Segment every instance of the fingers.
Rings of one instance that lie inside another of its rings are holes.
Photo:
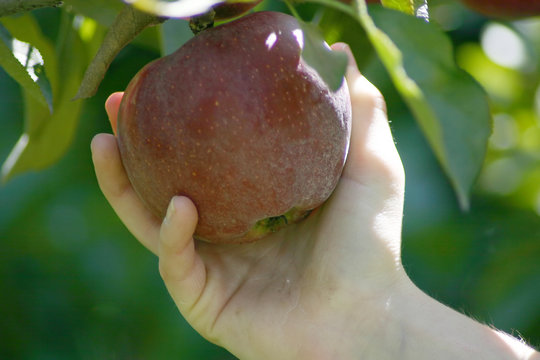
[[[147,210],[133,189],[121,162],[116,139],[113,135],[107,134],[97,134],[91,142],[92,156],[99,185],[103,193],[119,217],[131,233],[146,247],[151,251],[157,254],[160,222]]]
[[[347,161],[343,175],[366,185],[379,184],[385,181],[403,187],[404,181],[403,167],[395,146],[387,118],[385,101],[378,89],[359,73],[353,56],[348,46],[342,43],[332,45],[333,50],[346,52],[349,57],[349,64],[346,75],[352,106],[352,124],[351,143]]]
[[[175,196],[171,201],[164,221],[161,228],[159,245],[158,249],[160,273],[170,293],[180,310],[184,312],[188,311],[198,299],[205,285],[206,277],[206,270],[203,261],[196,251],[194,243],[193,236],[198,219],[195,205],[186,197]]]
[[[174,197],[171,201],[166,217],[161,224],[148,210],[140,200],[133,188],[122,165],[115,136],[104,134],[98,134],[93,140],[91,145],[94,164],[100,188],[109,202],[128,229],[143,245],[159,256],[159,265],[160,273],[171,295],[177,304],[180,310],[188,310],[196,301],[204,288],[206,276],[206,270],[201,258],[196,252],[193,237],[198,218],[195,206],[187,197]],[[118,112],[123,95],[123,91],[111,94],[106,102],[105,106],[114,134],[116,135]]]
[[[116,92],[111,94],[106,101],[105,106],[106,111],[114,134],[115,136],[117,133],[117,121],[118,113],[121,101],[124,94],[123,92]]]

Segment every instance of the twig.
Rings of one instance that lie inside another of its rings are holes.
[[[30,11],[38,8],[47,7],[56,7],[61,5],[63,1],[57,0],[0,0],[0,17],[12,15],[17,13]]]
[[[118,53],[142,31],[149,26],[156,25],[166,20],[135,9],[129,5],[125,5],[123,9],[117,16],[114,22],[111,26],[95,56],[86,71],[77,94],[73,100],[88,98],[95,94],[110,65]]]

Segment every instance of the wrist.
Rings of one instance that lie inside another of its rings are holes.
[[[392,325],[388,327],[386,342],[394,349],[395,358],[420,360],[424,359],[455,360],[477,359],[504,360],[512,359],[527,360],[538,359],[538,353],[524,343],[489,326],[480,323],[446,306],[427,295],[419,289],[409,279],[396,293],[386,315]]]
[[[350,302],[342,303],[334,307],[329,315],[328,326],[324,326],[325,331],[320,331],[314,339],[314,347],[296,359],[341,359],[345,360],[368,359],[402,359],[401,354],[400,343],[403,336],[401,323],[396,320],[393,310],[395,303],[402,293],[407,291],[411,283],[404,270],[400,269],[394,273],[394,277],[386,282],[386,286],[368,293],[364,290],[357,294],[350,296]]]

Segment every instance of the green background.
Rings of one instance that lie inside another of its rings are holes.
[[[74,142],[62,160],[45,171],[23,175],[0,187],[0,359],[232,359],[231,355],[201,338],[182,318],[167,293],[158,273],[157,259],[140,245],[124,228],[99,191],[90,158],[89,143],[95,133],[110,131],[103,105],[109,93],[123,89],[136,71],[160,54],[138,42],[125,48],[113,63],[97,95],[84,103],[83,112]],[[489,20],[468,12],[452,2],[439,1],[432,4],[432,18],[446,28],[455,45],[458,62],[487,88],[495,118],[495,133],[513,137],[501,148],[500,141],[491,143],[485,165],[473,194],[470,212],[460,212],[454,193],[409,112],[376,59],[367,60],[363,71],[383,92],[387,100],[392,129],[405,167],[407,180],[403,238],[403,261],[407,271],[416,284],[433,297],[470,316],[540,345],[540,57],[540,39],[523,35],[522,39],[528,50],[528,67],[513,69],[495,64],[485,53],[481,40]],[[19,86],[0,69],[0,159],[4,160],[23,130],[23,107]],[[54,27],[58,10],[35,11],[42,24]],[[522,23],[512,23],[511,28],[521,35]]]

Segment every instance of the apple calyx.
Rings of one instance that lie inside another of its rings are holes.
[[[259,220],[248,233],[246,233],[243,237],[247,239],[258,239],[268,235],[268,234],[276,232],[284,228],[290,224],[298,223],[306,218],[311,214],[313,210],[304,210],[293,208],[282,215],[269,217]]]

